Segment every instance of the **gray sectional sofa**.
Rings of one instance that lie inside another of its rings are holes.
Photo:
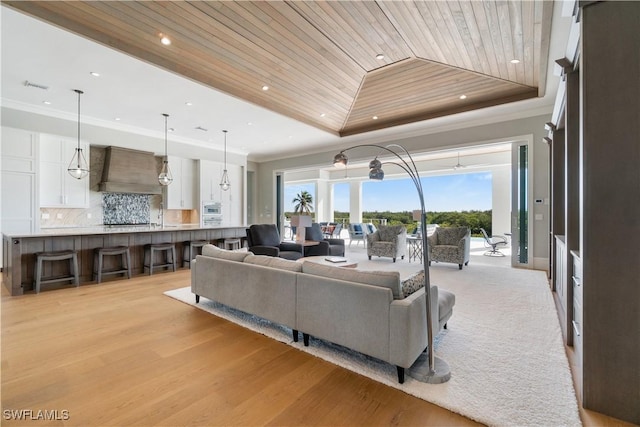
[[[404,381],[404,369],[410,367],[427,346],[426,299],[421,277],[417,275],[402,281],[398,272],[374,272],[323,265],[302,259],[295,261],[253,254],[248,252],[222,250],[212,245],[206,245],[191,266],[191,287],[197,302],[201,296],[234,308],[292,328],[294,341],[298,341],[298,331],[303,333],[304,344],[308,345],[310,336],[332,342],[396,365],[400,384]],[[452,313],[456,296],[432,285],[432,309],[434,336],[445,326]]]

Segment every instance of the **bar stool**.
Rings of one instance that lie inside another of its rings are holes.
[[[117,247],[97,248],[94,251],[94,268],[93,272],[98,284],[102,282],[102,275],[121,274],[126,273],[129,280],[131,277],[131,270],[130,251],[127,246],[115,246]],[[121,260],[120,267],[116,269],[104,270],[104,256],[121,256]]]
[[[190,264],[191,260],[195,258],[195,256],[202,253],[202,247],[210,242],[206,240],[195,240],[193,241],[187,241],[183,243],[183,267],[189,267],[190,269]]]
[[[146,244],[144,247],[144,259],[143,268],[149,268],[149,275],[153,275],[153,268],[166,268],[171,267],[174,272],[176,271],[176,262],[175,245],[172,243],[165,243],[161,244]],[[155,258],[156,252],[164,253],[164,264],[155,264]]]
[[[34,277],[35,285],[35,292],[40,293],[41,284],[45,284],[63,281],[73,280],[77,288],[79,285],[79,276],[77,256],[77,251],[73,250],[64,250],[66,251],[44,252],[39,252],[35,253],[36,261]],[[43,262],[48,261],[62,261],[67,259],[69,262],[69,274],[62,276],[52,276],[44,278],[42,277],[43,271]]]
[[[233,239],[224,239],[224,249],[229,249],[233,250],[242,248],[241,247],[241,241],[238,237]]]

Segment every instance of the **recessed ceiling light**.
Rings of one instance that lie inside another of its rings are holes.
[[[321,113],[320,116],[320,117],[324,117],[327,115],[325,113]]]
[[[92,72],[94,71],[90,72],[90,76],[91,75],[95,77],[100,77],[100,73],[96,72]]]
[[[248,127],[249,126],[252,126],[252,122],[247,122]]]
[[[185,105],[188,106],[192,106],[193,105],[192,102],[187,101],[186,103],[185,101]]]
[[[161,35],[161,36],[160,40],[163,45],[167,45],[167,46],[171,44],[171,40],[166,36]]]
[[[122,119],[118,117],[115,117],[114,119],[115,121],[119,121]]]
[[[49,101],[45,101],[47,100],[43,101],[43,104],[47,105],[51,105],[51,102]]]
[[[510,62],[510,63],[515,64],[521,63],[520,62],[520,60],[516,59],[512,59]]]
[[[263,85],[262,88],[263,91],[267,91],[269,90],[269,86],[267,85]]]
[[[373,120],[377,120],[378,118],[378,116],[373,116],[372,118]]]
[[[377,54],[376,57],[376,59],[380,60],[384,59],[384,55],[382,54]]]
[[[459,99],[463,100],[467,98],[467,96],[463,94],[464,95],[460,95],[459,98]]]

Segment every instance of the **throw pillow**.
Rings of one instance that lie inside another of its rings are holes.
[[[311,262],[304,262],[302,265],[302,272],[308,274],[364,284],[385,287],[391,289],[394,299],[403,299],[400,284],[400,274],[396,271],[362,271],[357,269],[341,267],[327,266]]]
[[[424,287],[424,270],[422,270],[416,273],[415,273],[407,278],[403,279],[401,285],[403,294],[405,298],[420,289]]]
[[[229,250],[218,248],[216,245],[208,244],[202,247],[202,255],[210,257],[223,259],[240,262],[243,262],[246,257],[252,253],[246,251],[246,249],[234,250]]]
[[[302,272],[302,263],[294,261],[281,258],[268,256],[264,255],[250,255],[244,258],[244,263],[259,265],[279,269],[291,271],[296,272]]]

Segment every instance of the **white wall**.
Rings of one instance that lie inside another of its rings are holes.
[[[503,235],[510,231],[511,195],[511,171],[509,166],[498,167],[492,168],[492,234],[497,235]]]

